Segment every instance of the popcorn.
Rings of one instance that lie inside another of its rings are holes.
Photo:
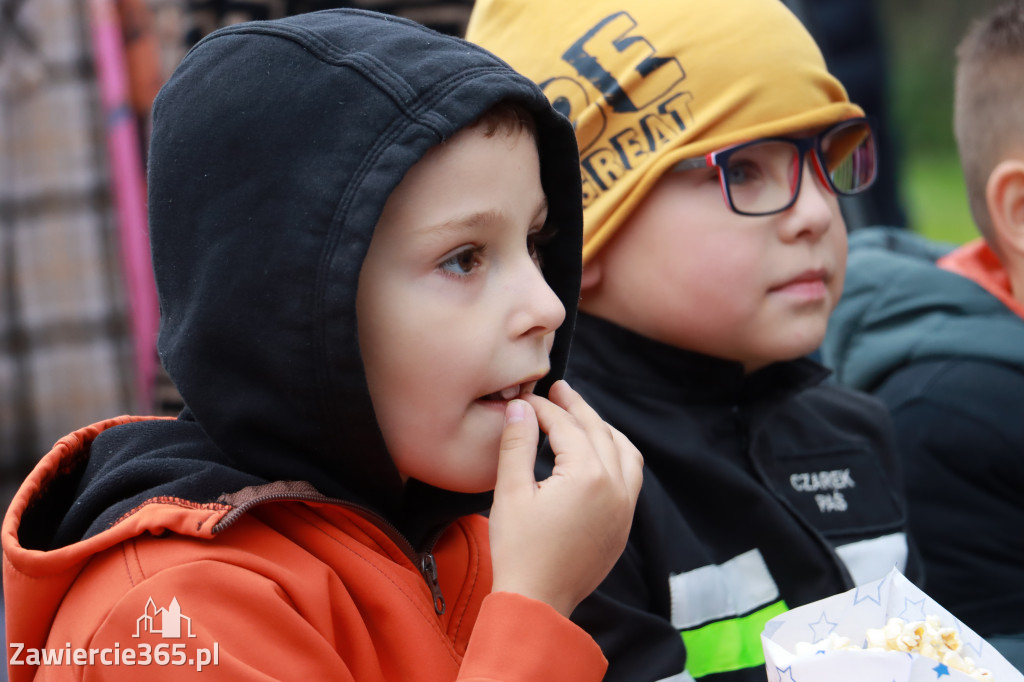
[[[956,628],[942,627],[940,617],[927,614],[924,621],[906,621],[897,617],[890,618],[882,628],[866,628],[864,647],[854,643],[847,637],[831,633],[815,644],[804,641],[795,643],[794,652],[800,658],[828,651],[862,650],[873,651],[896,651],[906,653],[916,653],[960,671],[976,680],[991,682],[995,679],[989,670],[977,666],[971,657],[961,655],[963,646]]]
[[[766,622],[761,636],[768,682],[939,682],[974,681],[1024,682],[1024,674],[1005,659],[995,648],[893,568],[887,575],[844,592],[780,613]]]
[[[794,651],[798,657],[804,657],[814,655],[826,651],[853,650],[862,650],[860,646],[853,644],[849,638],[830,633],[826,638],[814,644],[805,641],[796,643]]]

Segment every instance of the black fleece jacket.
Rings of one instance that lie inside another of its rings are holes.
[[[605,680],[627,682],[687,679],[682,673],[711,680],[765,680],[760,635],[764,621],[780,612],[839,592],[884,575],[896,564],[914,581],[920,578],[917,560],[909,560],[902,485],[887,413],[878,401],[861,393],[822,382],[829,372],[808,359],[777,363],[748,375],[735,363],[663,345],[601,319],[580,314],[567,379],[597,410],[636,444],[645,455],[645,478],[627,550],[604,583],[572,616],[600,642],[611,664]]]

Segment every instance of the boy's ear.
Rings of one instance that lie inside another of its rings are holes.
[[[998,164],[989,176],[986,188],[986,202],[993,230],[1002,250],[1024,256],[1024,160],[1009,159]]]
[[[593,291],[601,281],[603,276],[603,270],[601,266],[601,259],[599,253],[583,266],[581,281],[581,296],[586,296],[587,293]]]

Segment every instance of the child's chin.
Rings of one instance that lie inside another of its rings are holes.
[[[477,494],[489,492],[494,490],[496,483],[496,476],[486,479],[467,481],[457,481],[449,484],[446,489],[454,492],[468,494]]]
[[[487,469],[474,469],[468,466],[453,469],[444,476],[434,485],[456,493],[473,494],[490,492],[494,489],[497,481],[497,450],[495,450],[495,456],[494,467]]]
[[[788,338],[779,340],[779,347],[778,360],[784,360],[796,359],[807,355],[818,349],[824,341],[827,328],[827,319],[809,319],[792,329],[792,335]]]
[[[496,474],[488,476],[484,475],[476,476],[412,477],[430,486],[452,492],[463,494],[477,494],[493,491],[496,484]]]

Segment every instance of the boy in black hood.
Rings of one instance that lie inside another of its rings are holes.
[[[230,27],[205,38],[190,52],[156,101],[149,176],[152,245],[161,306],[160,356],[188,406],[177,420],[118,418],[87,427],[61,440],[22,486],[4,522],[5,582],[12,679],[28,679],[57,661],[112,678],[135,678],[134,665],[157,665],[162,680],[203,670],[219,679],[463,680],[600,680],[605,666],[599,648],[566,617],[602,579],[624,545],[641,478],[639,453],[561,381],[579,289],[581,224],[579,176],[572,129],[535,86],[484,50],[405,21],[367,12],[338,10]],[[559,458],[553,477],[538,483],[532,473],[540,424]],[[491,506],[490,528],[479,512]]]

